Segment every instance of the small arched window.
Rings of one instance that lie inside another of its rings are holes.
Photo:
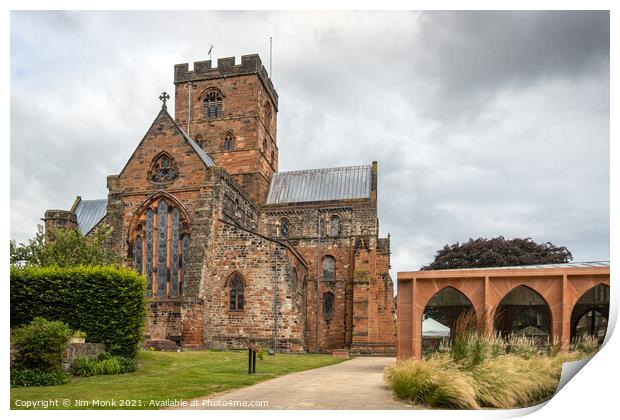
[[[234,148],[234,138],[232,133],[231,132],[227,132],[224,137],[223,148],[226,151],[232,151]]]
[[[214,89],[209,91],[204,95],[203,110],[203,114],[204,118],[217,118],[222,116],[222,97],[221,93],[217,90]]]
[[[333,293],[329,292],[328,292],[323,295],[323,314],[324,320],[328,321],[332,319],[333,316],[334,306],[335,297]]]
[[[265,101],[265,119],[267,127],[271,122],[272,116],[272,109],[270,103],[267,101]]]
[[[272,150],[271,153],[271,161],[272,163],[275,162],[275,151]]]
[[[195,136],[195,140],[198,145],[203,149],[205,148],[205,143],[204,138],[202,134],[199,134]]]
[[[289,220],[286,218],[282,218],[279,222],[279,236],[283,238],[284,238],[288,237],[289,233]]]
[[[323,260],[323,280],[329,282],[333,282],[335,279],[335,259],[331,256],[326,256]]]
[[[329,235],[334,237],[339,236],[341,228],[341,220],[339,216],[335,215],[331,217],[330,221],[330,225]]]
[[[262,148],[265,153],[267,150],[267,140],[265,139],[263,139]]]
[[[244,285],[243,281],[241,277],[238,273],[234,273],[228,280],[229,296],[229,307],[230,311],[243,311],[244,303]]]

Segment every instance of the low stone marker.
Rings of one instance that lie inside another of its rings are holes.
[[[340,357],[347,358],[349,357],[349,353],[348,350],[344,349],[336,349],[332,351],[332,356],[335,357]]]
[[[253,344],[249,344],[247,345],[248,351],[248,374],[252,374],[256,373],[256,354],[260,351],[259,347]]]

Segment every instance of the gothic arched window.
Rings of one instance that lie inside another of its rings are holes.
[[[232,151],[234,148],[234,138],[232,133],[231,132],[227,132],[224,137],[223,148],[226,151]]]
[[[241,277],[238,273],[235,273],[229,277],[227,286],[229,290],[229,311],[243,311],[244,305],[244,283]]]
[[[331,256],[326,256],[323,260],[323,280],[327,282],[333,282],[335,279],[335,259]]]
[[[332,319],[333,316],[334,306],[335,297],[333,293],[329,292],[328,292],[323,295],[323,314],[324,320],[328,321]]]
[[[288,237],[289,233],[289,220],[286,218],[282,218],[279,222],[279,236],[283,238],[284,238]]]
[[[164,198],[152,200],[142,207],[134,223],[135,227],[130,234],[133,241],[134,259],[134,265],[138,273],[145,273],[147,280],[147,296],[161,298],[175,298],[182,295],[183,285],[189,258],[189,246],[190,240],[189,223],[186,213],[175,201]]]
[[[204,118],[215,118],[222,117],[222,96],[220,92],[216,89],[211,89],[204,94],[203,105],[203,114]]]
[[[341,227],[341,220],[339,216],[335,215],[331,217],[330,222],[329,235],[334,237],[339,236]]]

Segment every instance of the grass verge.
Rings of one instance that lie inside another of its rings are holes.
[[[67,409],[94,409],[98,408],[137,409],[158,409],[157,402],[176,399],[185,400],[209,395],[214,393],[247,386],[293,372],[302,371],[338,363],[347,359],[318,354],[297,355],[293,354],[279,354],[275,356],[265,356],[264,360],[257,360],[257,374],[247,375],[247,351],[205,351],[159,352],[141,351],[138,355],[138,368],[136,372],[128,374],[72,378],[68,384],[57,386],[48,386],[11,389],[11,409],[21,409],[24,401],[36,401],[57,400],[60,406],[48,408]],[[116,402],[116,406],[104,407],[91,404],[93,401]],[[89,405],[80,407],[77,401],[87,401]],[[65,400],[71,401],[68,407],[62,406]],[[123,401],[129,402],[129,405],[119,406]]]

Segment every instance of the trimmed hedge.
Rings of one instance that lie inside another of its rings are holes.
[[[107,266],[79,266],[66,268],[52,267],[27,267],[23,268],[11,267],[10,280],[11,311],[10,315],[11,327],[20,326],[28,323],[37,317],[64,322],[72,328],[85,332],[90,342],[104,343],[111,354],[134,358],[142,337],[146,313],[145,294],[145,279],[132,270]]]

